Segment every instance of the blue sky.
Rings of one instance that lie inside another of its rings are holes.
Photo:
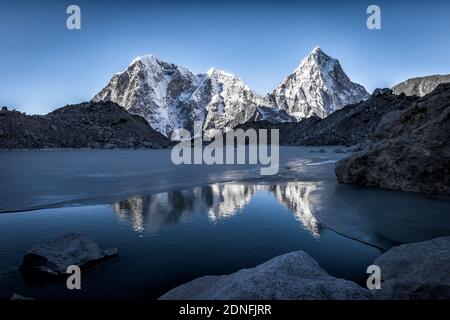
[[[361,84],[370,92],[377,87],[391,86],[410,77],[440,73],[450,73],[450,1],[282,1],[183,1],[179,0],[149,1],[128,0],[124,1],[47,0],[33,1],[17,0],[13,1],[0,0],[0,104],[32,114],[42,114],[64,105],[88,100],[108,82],[112,75],[124,69],[136,56],[152,53],[164,60],[176,63],[199,73],[215,67],[237,74],[260,95],[269,92],[292,71],[314,47],[319,46],[328,54],[340,60],[344,70],[352,80]],[[82,15],[82,29],[73,31],[66,30],[66,7],[71,4],[79,4]],[[367,30],[366,25],[366,7],[371,4],[380,5],[382,15],[382,30]]]

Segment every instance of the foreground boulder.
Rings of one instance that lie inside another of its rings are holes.
[[[38,276],[61,276],[65,274],[68,266],[72,265],[76,265],[80,267],[84,267],[91,264],[118,255],[118,249],[110,249],[102,250],[96,243],[82,235],[73,233],[69,233],[50,241],[38,245],[29,250],[23,258],[21,269],[26,274]]]
[[[383,299],[450,299],[450,237],[443,237],[427,241],[403,245],[391,248],[373,263],[381,268],[381,290],[372,290],[376,298]]]
[[[261,300],[278,299],[282,300],[297,299],[337,299],[341,300],[368,299],[450,299],[450,237],[444,237],[425,241],[397,246],[390,249],[375,260],[373,264],[379,266],[381,271],[381,290],[370,290],[363,288],[352,282],[330,276],[319,266],[317,262],[306,253],[302,251],[293,252],[279,256],[254,268],[241,270],[229,275],[213,276],[207,276],[199,278],[175,288],[160,297],[161,300],[182,300],[186,299],[209,300]]]
[[[276,257],[254,268],[241,270],[229,275],[201,277],[169,291],[159,299],[166,300],[180,300],[187,299],[210,300],[252,300],[275,299],[285,300],[294,299],[365,299],[370,297],[370,293],[353,282],[342,279],[335,278],[329,275],[320,267],[316,261],[303,251],[298,251]]]
[[[335,171],[339,182],[397,190],[428,193],[435,194],[450,195],[450,82],[440,85],[431,93],[419,99],[408,108],[402,111],[394,111],[387,114],[380,122],[367,148],[363,151],[336,163]]]

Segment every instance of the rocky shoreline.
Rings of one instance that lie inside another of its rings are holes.
[[[200,277],[170,290],[159,298],[159,300],[439,300],[450,299],[450,236],[420,242],[410,243],[392,247],[376,258],[371,267],[376,267],[379,271],[378,285],[363,287],[351,281],[329,275],[316,260],[303,251],[296,251],[278,256],[253,268],[239,270],[229,275],[215,275]],[[67,267],[74,264],[83,267],[88,267],[103,260],[116,256],[119,252],[115,248],[103,250],[93,241],[81,234],[66,234],[51,241],[37,245],[25,254],[21,268],[22,272],[28,277],[38,278],[42,281],[67,277]],[[367,284],[374,284],[372,271],[367,271]],[[31,299],[14,294],[11,299],[16,300]]]
[[[433,194],[450,195],[450,82],[438,86],[435,90],[414,102],[407,109],[390,112],[384,116],[377,127],[366,149],[336,163],[335,172],[339,182],[396,190],[428,193]]]
[[[350,300],[395,299],[399,300],[422,299],[450,299],[450,279],[449,275],[450,257],[450,237],[443,237],[421,242],[401,245],[391,248],[374,261],[374,265],[378,266],[381,271],[381,288],[371,290],[361,287],[350,281],[334,277],[326,273],[313,258],[303,251],[292,252],[274,258],[262,264],[250,269],[243,269],[229,275],[211,276],[202,277],[181,285],[171,290],[158,299],[163,300],[296,300],[301,299]]]

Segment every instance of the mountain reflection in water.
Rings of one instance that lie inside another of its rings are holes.
[[[220,184],[216,184],[196,187],[191,189],[171,191],[140,197],[134,197],[114,203],[112,207],[120,219],[129,221],[135,231],[140,232],[159,233],[161,228],[166,225],[176,224],[188,219],[191,215],[206,213],[211,223],[230,218],[240,212],[252,199],[258,193],[264,193],[274,196],[278,202],[290,210],[298,221],[315,237],[319,237],[321,228],[320,224],[314,216],[311,203],[311,194],[318,186],[312,183],[300,182],[281,185]]]

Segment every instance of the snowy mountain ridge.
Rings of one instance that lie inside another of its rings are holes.
[[[267,120],[273,123],[292,122],[313,115],[324,117],[347,104],[358,102],[367,98],[368,94],[362,86],[352,83],[341,69],[338,61],[326,55],[317,47],[285,81],[276,88],[273,93],[264,97],[257,94],[237,76],[218,69],[213,68],[202,74],[193,74],[189,69],[162,60],[152,55],[147,55],[134,59],[126,70],[114,75],[106,87],[94,97],[93,101],[109,100],[118,103],[131,113],[143,116],[153,129],[168,137],[178,137],[179,129],[186,129],[193,133],[195,122],[201,123],[203,132],[210,137],[217,133],[226,131],[249,121]]]

